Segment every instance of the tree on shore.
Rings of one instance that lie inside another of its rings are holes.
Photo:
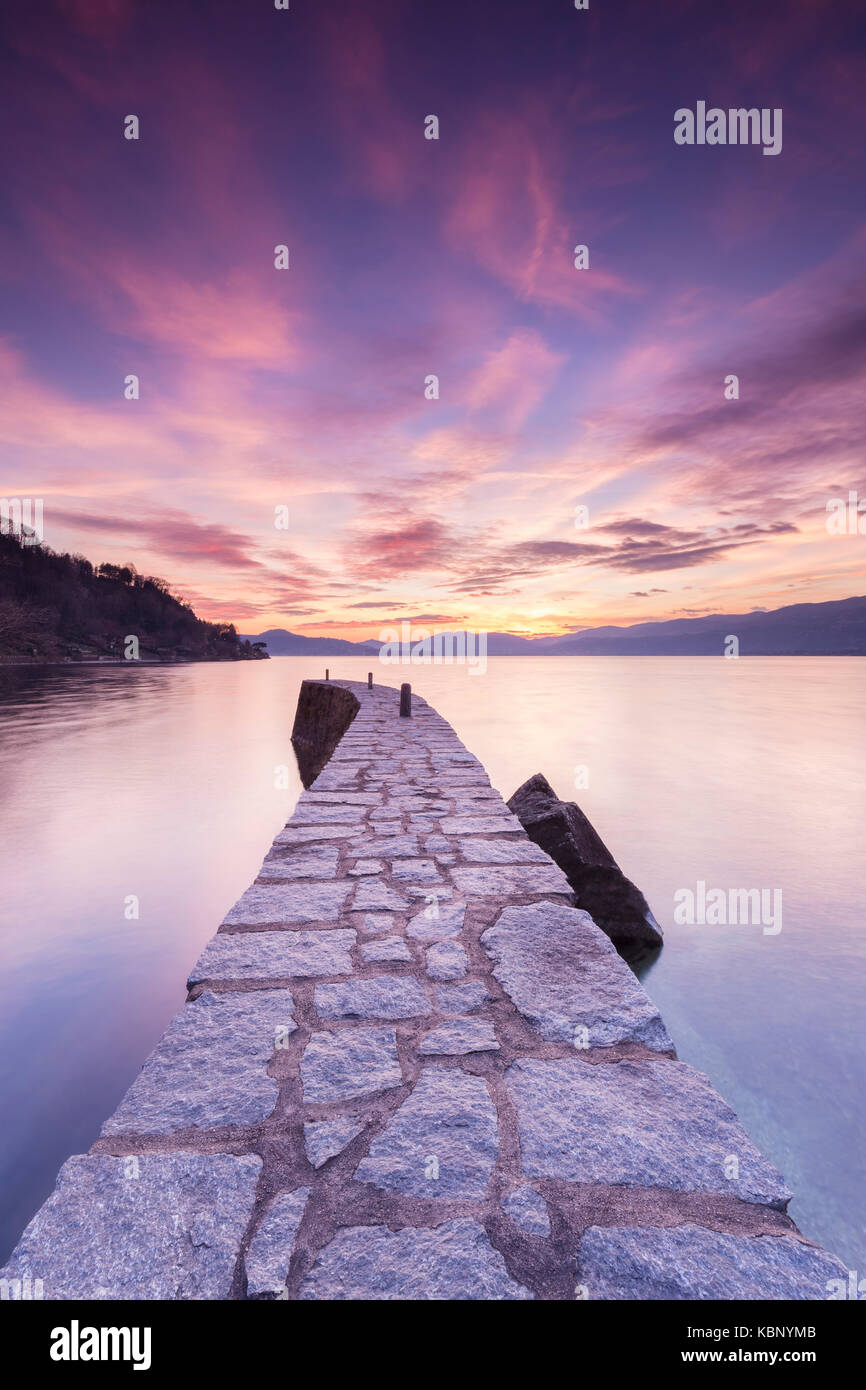
[[[81,554],[60,554],[28,537],[26,545],[16,533],[0,532],[0,660],[68,660],[124,657],[124,641],[132,634],[138,639],[139,656],[145,659],[217,660],[261,659],[267,654],[239,637],[233,624],[207,622],[198,618],[190,605],[172,594],[165,579],[139,574],[134,565],[105,562],[95,566]]]

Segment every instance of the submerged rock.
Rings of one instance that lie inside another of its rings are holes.
[[[575,895],[577,906],[585,910],[618,947],[661,946],[662,932],[641,892],[623,873],[588,819],[576,804],[559,800],[543,774],[536,774],[519,787],[507,803],[531,839],[544,850],[564,872]]]

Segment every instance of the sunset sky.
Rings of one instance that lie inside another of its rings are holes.
[[[205,617],[232,621],[249,634],[271,627],[363,639],[395,619],[532,633],[838,598],[866,592],[866,536],[827,535],[826,500],[866,487],[863,440],[866,363],[864,148],[866,41],[852,0],[739,0],[732,4],[598,0],[578,12],[570,0],[293,0],[287,12],[264,0],[21,0],[4,8],[0,367],[0,494],[44,498],[46,543],[163,576]],[[676,146],[673,112],[702,100],[719,107],[783,108],[783,152],[766,158],[759,146]],[[140,376],[141,399],[124,400],[124,377]],[[590,269],[573,268],[575,244],[589,245]],[[274,246],[289,245],[290,269],[274,269]],[[140,140],[123,138],[126,115],[140,117]],[[440,139],[424,139],[425,116],[439,117]],[[729,373],[739,376],[740,400],[723,397]],[[424,398],[428,375],[439,376],[440,399]],[[288,506],[289,529],[274,527],[278,506]],[[575,528],[576,507],[588,507],[589,527]]]

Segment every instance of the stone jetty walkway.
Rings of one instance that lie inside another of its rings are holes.
[[[784,1212],[790,1193],[704,1076],[678,1060],[657,1009],[607,938],[573,902],[563,873],[527,836],[478,762],[439,715],[415,695],[411,719],[399,718],[396,690],[335,681],[360,702],[356,717],[269,851],[256,881],[234,906],[190,973],[190,995],[88,1155],[72,1157],[2,1273],[9,1281],[42,1279],[45,1299],[510,1299],[827,1298],[827,1280],[847,1277],[840,1262],[804,1239]]]

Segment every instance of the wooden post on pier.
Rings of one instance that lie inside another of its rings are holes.
[[[325,680],[328,681],[329,679],[329,668],[326,668],[325,673]]]
[[[402,683],[400,693],[400,708],[399,712],[401,717],[411,717],[411,685],[408,683]]]
[[[371,690],[373,689],[373,674],[371,671],[368,675],[368,689]]]

